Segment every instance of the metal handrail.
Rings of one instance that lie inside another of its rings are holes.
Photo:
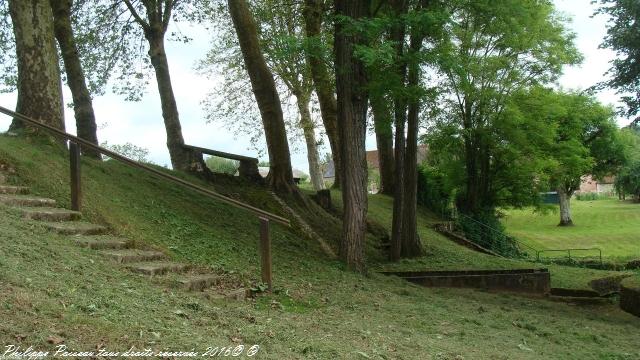
[[[572,259],[571,255],[571,251],[598,251],[599,254],[598,257],[601,264],[603,263],[602,252],[601,248],[578,248],[556,249],[547,249],[539,250],[516,239],[517,238],[510,237],[519,246],[527,248],[534,252],[536,255],[536,263],[541,261],[540,254],[546,252],[567,252],[569,261]],[[509,236],[473,218],[461,213],[458,214],[458,215],[470,220],[490,230],[503,236],[508,237]]]
[[[599,248],[569,248],[567,249],[547,249],[536,251],[536,261],[540,262],[540,254],[544,252],[566,252],[568,256],[568,260],[571,261],[572,259],[571,255],[571,251],[598,251],[598,256],[601,266],[603,263],[602,254],[602,250]],[[587,256],[585,256],[581,258],[587,258]]]
[[[527,248],[535,252],[538,250],[518,240],[503,233],[503,232],[493,228],[488,225],[485,224],[464,214],[459,212],[458,215],[470,220],[502,236],[511,238],[518,246],[522,247]]]
[[[283,225],[290,226],[290,221],[283,217],[268,212],[215,192],[174,176],[170,175],[146,165],[137,162],[100,146],[94,144],[88,141],[18,113],[12,111],[0,106],[0,113],[19,119],[37,127],[48,131],[67,140],[77,143],[84,147],[98,152],[108,157],[119,161],[129,166],[149,172],[157,176],[188,188],[215,199],[222,201],[235,207],[249,211],[261,217],[274,221]]]

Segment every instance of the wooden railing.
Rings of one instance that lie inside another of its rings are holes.
[[[147,165],[140,163],[66,132],[0,106],[0,113],[4,114],[46,131],[69,142],[70,164],[71,206],[73,210],[80,211],[82,207],[81,162],[81,148],[89,149],[121,162],[128,166],[139,169],[176,184],[195,191],[210,198],[227,203],[232,206],[251,212],[258,217],[260,224],[260,251],[262,274],[262,282],[272,288],[272,269],[271,246],[269,231],[271,221],[290,227],[290,220],[228,197],[206,188],[194,184]],[[232,154],[221,153],[227,155],[234,155]]]

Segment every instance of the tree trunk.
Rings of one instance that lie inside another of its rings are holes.
[[[402,232],[405,192],[404,178],[405,172],[405,129],[407,104],[404,97],[400,96],[394,99],[395,135],[395,143],[394,196],[391,240],[391,244],[389,256],[391,261],[396,261],[400,259],[402,250]],[[406,78],[406,63],[404,60],[404,53],[405,23],[398,23],[392,31],[391,38],[396,44],[396,56],[399,62],[397,71],[402,83],[405,84]],[[395,16],[399,18],[403,14],[407,13],[407,4],[406,0],[393,0],[392,5],[394,10]]]
[[[173,169],[183,171],[190,171],[192,161],[191,152],[184,148],[185,143],[182,132],[175,96],[173,91],[169,68],[164,43],[164,32],[160,26],[154,25],[152,20],[152,24],[149,30],[145,31],[145,36],[150,45],[149,54],[155,73],[161,102],[163,116],[167,137],[167,144]]]
[[[84,74],[78,53],[71,23],[71,14],[72,0],[50,0],[50,4],[53,12],[55,36],[60,47],[67,77],[67,82],[72,93],[76,123],[77,135],[81,138],[98,145],[97,132],[97,128],[91,96],[87,87]],[[97,159],[101,159],[101,155],[97,152],[83,148],[83,154]]]
[[[476,131],[473,127],[472,114],[472,101],[466,97],[464,101],[465,106],[463,114],[463,136],[465,155],[465,166],[466,184],[463,196],[460,200],[459,208],[463,213],[471,215],[480,213],[479,198],[480,194],[477,155],[478,157],[478,145]]]
[[[560,222],[558,226],[574,226],[571,218],[570,203],[570,199],[573,193],[568,193],[563,187],[559,187],[557,190],[559,198],[560,216]]]
[[[53,27],[53,15],[48,0],[10,0],[8,4],[15,38],[18,73],[18,96],[16,112],[27,116],[62,130],[65,129],[60,73]],[[24,123],[14,118],[9,130],[14,131],[25,127]],[[38,132],[34,129],[29,128],[29,131]]]
[[[415,99],[409,103],[405,160],[404,170],[405,174],[404,179],[404,204],[402,230],[402,238],[401,257],[417,257],[423,254],[422,246],[420,240],[417,230],[417,151],[419,121],[420,99]],[[409,70],[408,83],[409,88],[418,86],[420,78],[420,71],[419,64],[412,60]],[[414,54],[418,53],[421,49],[424,36],[419,33],[414,33],[411,37],[410,51]]]
[[[340,156],[340,147],[338,130],[337,109],[337,103],[335,95],[335,88],[332,82],[331,77],[323,56],[324,52],[321,40],[321,28],[323,19],[324,7],[324,0],[305,0],[305,5],[303,13],[305,21],[305,25],[306,34],[309,39],[309,48],[306,53],[320,107],[322,120],[329,140],[334,166],[335,179],[333,187],[339,189],[341,181],[341,174],[342,164]]]
[[[300,117],[300,123],[305,139],[307,150],[307,158],[309,167],[310,177],[314,190],[318,191],[325,188],[323,179],[323,175],[320,167],[320,163],[315,132],[315,127],[313,123],[309,109],[309,96],[306,97],[298,93],[296,96]]]
[[[355,46],[364,42],[361,37],[345,29],[344,23],[353,20],[358,20],[367,16],[370,6],[370,0],[334,0],[336,14],[345,18],[335,23],[335,56],[338,120],[341,149],[342,170],[343,222],[343,237],[340,250],[340,255],[350,269],[361,272],[365,272],[364,245],[366,226],[367,202],[367,174],[365,148],[366,126],[366,116],[368,105],[367,93],[365,89],[367,81],[365,67],[354,53]]]
[[[261,113],[269,155],[270,171],[267,180],[268,184],[278,192],[295,192],[295,185],[293,180],[289,149],[281,104],[273,76],[268,67],[260,48],[255,22],[245,0],[228,0],[229,11],[238,37],[246,68],[250,78],[253,91]]]
[[[381,182],[379,193],[390,195],[394,195],[394,171],[395,167],[394,160],[393,137],[392,122],[390,111],[384,103],[385,99],[373,99],[370,101],[373,114],[374,124],[378,154],[380,176]]]

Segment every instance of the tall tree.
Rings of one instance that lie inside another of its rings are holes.
[[[579,188],[584,176],[590,175],[597,179],[617,173],[626,161],[626,143],[620,140],[620,133],[615,122],[612,109],[601,104],[591,95],[575,92],[564,92],[536,87],[515,93],[506,108],[509,118],[515,118],[520,127],[528,130],[525,139],[529,149],[520,156],[527,156],[527,162],[531,163],[542,160],[547,162],[529,177],[534,177],[536,182],[547,184],[558,192],[560,212],[560,226],[572,226],[570,199]],[[515,181],[505,176],[504,181]],[[513,138],[523,137],[512,133]],[[510,174],[518,172],[511,169]]]
[[[245,0],[228,0],[229,10],[238,38],[255,97],[261,112],[269,154],[270,171],[267,180],[270,186],[280,192],[290,192],[295,191],[292,172],[289,149],[281,104],[273,76],[267,65],[261,50],[258,35],[256,24]]]
[[[367,79],[365,66],[355,53],[356,46],[365,43],[364,35],[358,33],[351,24],[368,17],[371,4],[370,0],[335,0],[334,4],[337,17],[335,24],[335,59],[339,137],[341,146],[343,214],[343,235],[340,250],[340,255],[350,269],[361,272],[365,272],[364,247],[367,207],[367,177],[365,148],[366,126],[366,115],[368,106]]]
[[[395,132],[394,151],[395,165],[393,214],[392,225],[390,255],[390,260],[395,261],[399,260],[402,254],[402,247],[403,223],[405,207],[404,203],[405,199],[405,156],[406,146],[405,130],[407,115],[407,102],[405,97],[398,93],[393,95],[394,105],[394,114]],[[408,0],[395,0],[392,2],[393,16],[398,20],[393,25],[391,32],[391,39],[395,44],[395,53],[397,66],[395,70],[395,73],[399,87],[404,87],[407,79],[407,65],[405,61],[406,50],[405,47],[406,23],[404,18],[408,11]]]
[[[302,130],[306,145],[310,179],[315,190],[324,189],[324,182],[319,160],[318,141],[315,132],[316,127],[311,115],[310,108],[311,98],[313,91],[313,80],[304,45],[305,41],[304,26],[301,21],[300,13],[302,9],[298,6],[278,6],[279,2],[260,1],[255,8],[256,16],[261,21],[261,47],[269,67],[285,85],[290,93],[295,96],[299,117],[298,127]]]
[[[504,145],[499,138],[504,107],[511,94],[520,89],[539,83],[545,83],[555,80],[561,72],[563,65],[577,63],[581,59],[573,43],[573,34],[569,33],[550,2],[534,0],[507,0],[498,2],[490,0],[460,1],[451,6],[452,19],[447,28],[450,40],[447,52],[440,57],[439,69],[446,79],[442,85],[448,91],[444,92],[441,100],[446,115],[440,119],[439,130],[450,137],[451,143],[458,143],[458,138],[462,139],[461,147],[454,150],[463,161],[461,168],[464,172],[464,185],[459,193],[457,204],[461,211],[470,215],[493,212],[498,202],[505,202],[504,192],[500,193],[497,189],[505,184],[497,175],[506,164],[498,163],[498,154]]]
[[[557,133],[554,144],[551,148],[551,155],[558,165],[552,173],[551,178],[552,184],[557,190],[559,196],[560,214],[560,221],[559,226],[569,226],[574,225],[571,215],[570,201],[575,191],[579,190],[582,177],[586,175],[591,175],[597,178],[616,173],[624,160],[624,150],[618,140],[618,130],[614,119],[612,110],[602,105],[592,97],[580,94],[551,93],[547,104],[559,103],[560,112],[554,118],[557,128]]]
[[[319,160],[319,148],[321,144],[316,133],[317,125],[312,113],[316,103],[312,102],[314,89],[308,62],[306,56],[306,37],[301,14],[302,4],[285,4],[280,0],[247,1],[257,26],[260,46],[269,70],[273,73],[276,86],[283,102],[283,109],[286,128],[292,146],[300,136],[305,143],[311,181],[316,191],[325,188]],[[199,69],[206,77],[213,73],[222,75],[224,80],[209,93],[205,102],[209,120],[221,122],[238,133],[251,136],[252,145],[256,146],[263,138],[263,128],[253,94],[244,91],[250,87],[250,80],[246,75],[243,57],[232,22],[225,12],[220,12],[213,10],[209,19],[216,28],[215,39],[205,59],[200,62]]]
[[[52,11],[48,0],[9,0],[9,7],[15,40],[18,70],[17,86],[18,90],[18,96],[16,112],[20,113],[62,130],[65,128],[62,98],[60,70],[58,64],[58,57],[55,42]],[[24,128],[24,122],[14,119],[10,127],[11,131]]]
[[[60,47],[67,78],[67,82],[72,94],[77,132],[77,136],[98,145],[97,132],[97,126],[90,93],[86,83],[84,73],[80,59],[72,26],[71,13],[73,0],[50,0],[50,4],[53,12],[55,36]],[[83,154],[99,159],[101,158],[100,154],[94,151],[83,149]]]
[[[170,22],[177,7],[186,6],[184,2],[172,0],[148,0],[140,2],[133,2],[129,0],[122,0],[133,18],[142,29],[149,46],[148,52],[155,74],[162,107],[162,111],[167,137],[167,144],[173,168],[185,171],[190,170],[192,162],[191,152],[184,148],[184,140],[181,127],[178,110],[173,90],[165,46],[165,36]]]
[[[335,87],[326,61],[327,57],[326,54],[323,28],[322,28],[324,16],[326,12],[326,0],[305,0],[303,15],[305,23],[305,29],[308,40],[307,49],[307,57],[319,102],[323,123],[329,140],[335,172],[335,179],[333,187],[340,187],[342,163],[340,155],[340,147],[338,130],[337,109],[337,103],[335,95]]]
[[[636,116],[640,111],[640,2],[633,0],[601,0],[597,1],[601,6],[595,13],[609,15],[609,25],[607,29],[607,34],[601,46],[615,51],[618,58],[612,61],[612,66],[607,73],[612,78],[598,85],[601,87],[609,87],[618,91],[627,107],[626,116]]]
[[[407,93],[412,94],[408,99],[407,132],[404,171],[404,205],[402,224],[402,238],[401,257],[416,257],[423,254],[421,242],[417,230],[417,184],[418,178],[417,167],[419,119],[422,98],[424,91],[420,85],[421,81],[421,61],[419,56],[428,31],[432,30],[432,26],[418,22],[412,27],[409,52],[407,87]],[[422,0],[416,11],[424,13],[430,11],[428,1]]]

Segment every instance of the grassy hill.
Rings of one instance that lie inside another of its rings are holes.
[[[26,221],[9,208],[0,205],[0,342],[51,350],[58,340],[77,351],[87,351],[102,346],[114,351],[124,351],[131,347],[203,352],[208,346],[261,345],[258,358],[271,359],[484,359],[634,359],[640,357],[639,347],[640,320],[619,310],[616,304],[578,306],[534,297],[460,289],[430,289],[416,286],[399,279],[374,273],[379,269],[439,269],[532,267],[530,263],[507,260],[479,254],[450,242],[431,230],[429,225],[438,219],[421,209],[419,230],[427,249],[427,256],[390,265],[376,248],[376,236],[369,235],[367,250],[371,270],[368,277],[346,272],[338,261],[328,259],[316,241],[306,238],[299,229],[272,226],[275,293],[244,302],[207,298],[204,294],[185,292],[165,286],[162,281],[133,274],[99,256],[96,252],[75,247],[67,238],[48,232],[36,222]],[[119,164],[84,161],[85,217],[137,242],[161,249],[177,260],[226,271],[248,285],[260,278],[257,253],[258,221],[248,213],[208,199]],[[0,163],[10,164],[20,177],[11,180],[30,187],[35,194],[56,199],[63,206],[69,205],[68,166],[65,154],[58,147],[18,138],[0,136]],[[282,215],[283,210],[264,189],[226,177],[211,185],[185,175],[181,176]],[[583,288],[589,279],[608,276],[613,273],[555,266],[551,268],[555,286]],[[391,199],[381,196],[370,197],[370,220],[388,228],[391,221]],[[339,219],[322,222],[302,212],[315,229],[335,245],[339,234]],[[334,193],[334,201],[339,205],[339,193]]]
[[[537,249],[590,248],[600,248],[603,252],[603,256],[610,260],[640,259],[640,205],[629,201],[620,201],[616,199],[606,199],[591,201],[580,201],[573,199],[572,204],[572,216],[576,226],[570,227],[558,227],[559,217],[558,212],[552,212],[541,214],[535,213],[531,210],[516,210],[508,211],[504,221],[507,231],[520,240]],[[594,255],[587,252],[580,253],[576,252],[577,255]]]

